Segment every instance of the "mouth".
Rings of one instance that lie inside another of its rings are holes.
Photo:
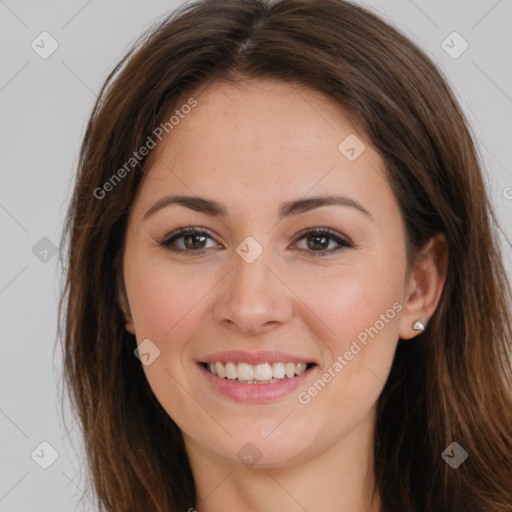
[[[272,384],[296,378],[316,366],[315,363],[275,362],[268,362],[257,364],[252,364],[245,362],[223,361],[217,361],[213,362],[201,362],[202,367],[211,374],[221,379],[225,379],[240,384],[256,385]]]
[[[258,354],[243,352],[230,351],[211,356],[206,360],[196,360],[197,366],[212,391],[237,402],[252,403],[271,402],[290,395],[309,380],[318,372],[319,365],[315,362],[278,352],[262,352]]]

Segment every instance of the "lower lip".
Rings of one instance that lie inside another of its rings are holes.
[[[316,368],[315,366],[307,370],[300,375],[292,378],[286,378],[281,381],[267,384],[242,384],[235,380],[222,379],[208,371],[202,364],[197,364],[205,378],[215,389],[223,395],[240,402],[249,402],[256,403],[267,402],[277,400],[293,392],[306,381]]]

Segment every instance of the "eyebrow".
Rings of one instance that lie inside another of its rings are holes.
[[[356,200],[347,197],[335,195],[324,195],[301,199],[286,202],[281,205],[279,211],[279,219],[306,212],[319,207],[332,205],[350,207],[358,210],[373,220],[372,214]],[[155,203],[144,215],[143,220],[162,208],[171,205],[179,205],[210,216],[224,218],[228,217],[228,211],[226,207],[216,201],[196,196],[170,195],[162,198]]]

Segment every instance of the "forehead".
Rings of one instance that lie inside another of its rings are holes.
[[[309,194],[341,193],[355,195],[360,202],[375,203],[372,191],[378,188],[381,201],[394,201],[393,195],[387,184],[382,160],[338,103],[317,91],[277,81],[262,80],[236,84],[221,82],[211,83],[194,96],[198,104],[181,116],[179,122],[157,148],[150,168],[142,183],[141,198],[145,202],[171,192],[212,197],[243,206],[248,197],[256,198],[261,208],[261,201],[275,201],[280,203],[285,199],[294,199]],[[346,140],[359,152],[364,145],[364,149],[357,159],[351,161],[343,152],[347,147]]]

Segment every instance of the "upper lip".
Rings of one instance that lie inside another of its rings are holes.
[[[206,356],[197,360],[198,363],[212,363],[220,361],[231,362],[243,362],[254,365],[258,364],[280,362],[287,363],[285,362],[300,363],[312,363],[316,364],[316,362],[310,359],[278,351],[270,351],[248,352],[238,350],[236,351],[224,351]]]

